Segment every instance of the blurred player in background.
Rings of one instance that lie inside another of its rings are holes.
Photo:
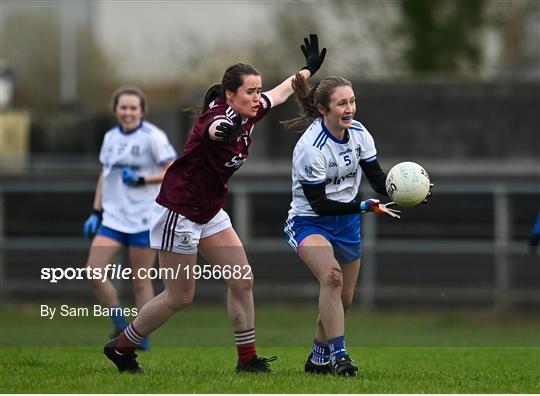
[[[267,114],[270,109],[285,102],[293,92],[291,84],[293,75],[271,90],[263,93],[261,76],[251,65],[239,63],[227,68],[220,83],[209,88],[183,153],[167,171],[157,201],[162,206],[161,213],[151,228],[151,246],[158,249],[160,267],[176,269],[180,263],[188,272],[182,270],[176,279],[164,279],[165,290],[146,304],[132,324],[116,339],[107,343],[103,351],[120,370],[134,373],[142,371],[135,358],[134,350],[146,336],[157,329],[175,313],[191,303],[194,295],[195,283],[193,272],[189,272],[196,264],[197,250],[215,268],[223,269],[239,266],[242,270],[240,280],[222,275],[228,287],[228,315],[233,327],[238,357],[236,370],[250,372],[268,372],[270,359],[257,357],[255,345],[254,306],[252,290],[253,278],[243,246],[231,224],[228,214],[222,209],[227,195],[229,179],[247,159],[254,126]],[[317,35],[310,35],[301,47],[306,59],[306,66],[299,72],[306,80],[319,69],[324,60],[326,48],[319,52]]]
[[[355,98],[351,83],[342,77],[334,76],[325,77],[311,89],[304,76],[298,75],[293,80],[294,90],[302,111],[299,117],[282,123],[286,128],[305,131],[297,143],[293,152],[292,191],[293,198],[285,228],[285,238],[320,282],[318,305],[319,312],[313,347],[305,365],[305,371],[312,373],[333,373],[339,375],[357,375],[358,369],[346,351],[344,335],[345,312],[351,304],[360,267],[360,213],[373,212],[399,219],[401,212],[389,207],[395,203],[381,204],[378,199],[356,200],[363,170],[375,192],[387,197],[385,186],[386,176],[378,162],[373,138],[361,123],[353,119],[356,109]]]
[[[119,124],[105,134],[99,158],[103,168],[97,183],[92,213],[84,225],[84,234],[86,238],[93,238],[86,267],[103,269],[107,264],[111,263],[124,247],[128,247],[130,263],[133,273],[133,287],[136,305],[139,309],[155,295],[151,280],[144,276],[140,277],[137,271],[141,268],[148,269],[154,265],[156,256],[154,250],[150,248],[149,231],[152,218],[156,214],[157,206],[154,201],[166,169],[177,156],[164,131],[143,119],[146,111],[146,101],[142,92],[135,88],[122,88],[113,95],[113,111],[117,118]],[[129,325],[123,314],[116,289],[110,280],[90,279],[91,286],[100,303],[111,310],[115,337]],[[140,349],[149,349],[149,343],[147,337],[140,345]]]

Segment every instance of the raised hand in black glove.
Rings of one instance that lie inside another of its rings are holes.
[[[301,69],[306,69],[310,71],[312,77],[319,68],[320,68],[324,60],[326,53],[326,48],[324,48],[319,52],[318,38],[317,34],[310,34],[308,38],[304,38],[304,44],[300,46],[306,60],[306,65]]]
[[[242,120],[240,115],[237,115],[237,122],[234,124],[230,124],[226,122],[222,122],[216,127],[215,138],[216,141],[231,143],[235,142],[240,135],[241,135],[243,131],[242,124]]]

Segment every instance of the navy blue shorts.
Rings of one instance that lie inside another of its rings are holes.
[[[129,246],[146,248],[151,246],[150,245],[149,230],[137,233],[130,234],[121,232],[110,228],[103,225],[100,225],[96,235],[100,235],[114,240],[120,243],[125,246]]]
[[[304,239],[310,235],[317,234],[322,235],[330,242],[334,249],[334,256],[339,263],[349,263],[358,259],[361,257],[361,249],[360,214],[352,214],[350,215],[328,216],[297,216],[287,219],[284,230],[286,240],[296,252]]]

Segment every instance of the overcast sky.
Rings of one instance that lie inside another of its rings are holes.
[[[260,1],[152,1],[151,5],[146,1],[102,1],[96,3],[94,12],[96,37],[105,50],[116,58],[123,74],[143,79],[156,79],[155,68],[159,68],[162,79],[173,78],[177,68],[174,64],[197,54],[201,46],[222,40],[224,44],[231,43],[248,45],[251,36],[262,34],[272,27],[265,23],[265,17],[277,7],[276,2]]]
[[[67,8],[72,17],[90,28],[99,45],[114,62],[122,79],[156,83],[182,79],[208,79],[209,66],[215,65],[220,70],[225,65],[239,61],[246,61],[257,66],[256,59],[244,59],[261,51],[276,51],[275,59],[288,70],[303,61],[300,51],[295,56],[302,35],[310,33],[305,23],[297,24],[293,37],[298,36],[298,42],[276,42],[280,29],[289,32],[290,27],[276,20],[276,12],[283,8],[296,19],[306,15],[319,24],[317,30],[326,46],[331,50],[332,61],[326,62],[327,71],[335,74],[354,75],[360,78],[391,78],[400,76],[403,43],[397,33],[401,17],[398,0],[344,0],[337,3],[331,0],[291,1],[238,0],[234,1],[135,0],[1,0],[2,11],[0,19],[7,20],[10,14],[19,11],[39,13],[45,8],[52,9],[60,22]],[[496,74],[501,65],[503,42],[501,32],[485,28],[481,33],[483,64],[480,74],[486,77]],[[528,39],[523,42],[523,46],[532,45],[534,54],[538,54],[538,8],[531,7],[536,11],[526,29]],[[505,10],[506,4],[514,5],[523,3],[493,1],[489,3]],[[538,0],[527,1],[533,6]],[[278,51],[286,46],[290,51]],[[76,54],[76,50],[64,52]]]

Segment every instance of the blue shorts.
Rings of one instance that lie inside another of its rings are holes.
[[[103,225],[100,225],[96,235],[100,235],[114,240],[120,243],[125,246],[142,247],[146,248],[151,246],[150,245],[149,230],[137,233],[130,234],[121,232],[110,228]]]
[[[352,214],[350,215],[328,216],[295,216],[288,219],[285,223],[285,238],[291,246],[297,252],[300,245],[304,239],[310,235],[317,234],[322,235],[330,242],[334,249],[334,256],[339,263],[349,263],[358,259],[361,257],[361,253],[360,214]]]

